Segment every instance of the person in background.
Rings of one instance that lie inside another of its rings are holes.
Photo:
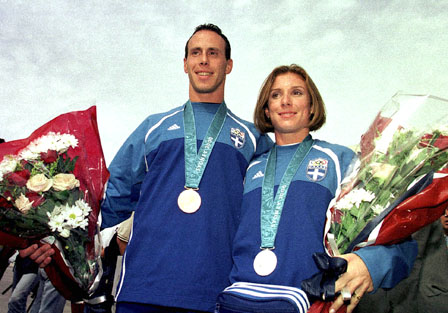
[[[4,246],[0,245],[0,281],[3,276],[10,263],[9,260],[16,252],[16,250],[7,246]]]
[[[61,295],[51,282],[43,268],[39,268],[38,272],[39,280],[39,286],[36,297],[35,304],[39,308],[37,312],[42,313],[50,312],[55,313],[63,313],[66,302],[66,299]]]
[[[443,214],[440,218],[440,222],[442,226],[445,242],[447,248],[448,250],[448,206],[445,210],[444,215]]]
[[[370,313],[374,307],[376,313],[416,313],[439,312],[448,312],[448,256],[443,225],[440,221],[446,218],[446,210],[445,214],[438,220],[416,232],[412,237],[418,242],[418,255],[411,273],[409,277],[400,282],[396,287],[390,290],[380,290],[374,294],[370,294],[363,298],[358,307],[356,308],[355,313]]]
[[[15,259],[14,265],[13,276],[13,290],[8,302],[8,313],[25,313],[27,310],[27,301],[32,292],[36,292],[37,288],[39,284],[38,271],[38,265],[32,260],[27,257],[23,258],[17,255]],[[39,312],[36,309],[37,305],[33,301],[34,309],[31,309],[31,313]]]
[[[14,249],[12,249],[6,246],[0,245],[0,281],[3,276],[4,273],[9,265],[9,258],[17,251]],[[0,139],[0,144],[5,142],[5,139],[1,138]]]
[[[118,247],[119,247],[120,255],[124,255],[125,250],[128,243],[133,222],[134,212],[133,212],[130,218],[129,218],[121,223],[120,224],[117,229],[117,234],[116,239]]]
[[[260,91],[254,114],[255,125],[263,133],[274,131],[276,144],[271,151],[253,160],[246,173],[240,223],[233,244],[233,266],[230,276],[231,286],[220,294],[215,312],[225,313],[272,312],[305,312],[307,308],[307,297],[300,288],[303,281],[319,271],[311,255],[316,252],[324,252],[323,237],[327,209],[355,153],[346,147],[313,138],[309,132],[317,130],[325,123],[326,117],[324,102],[314,82],[302,67],[294,65],[276,67],[266,79]],[[345,288],[348,295],[348,313],[352,312],[364,294],[381,288],[391,288],[410,273],[417,251],[417,244],[413,241],[407,241],[401,244],[390,246],[371,246],[340,256],[348,262],[347,271],[339,277],[335,285],[336,294]],[[345,303],[341,294],[336,299],[330,311],[336,311]]]

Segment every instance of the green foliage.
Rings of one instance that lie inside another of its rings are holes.
[[[426,144],[421,144],[422,137],[411,130],[404,131],[402,130],[395,133],[386,153],[375,150],[366,160],[362,160],[361,166],[356,177],[355,190],[364,189],[375,194],[375,199],[370,202],[362,201],[359,207],[354,206],[342,209],[343,216],[340,224],[333,221],[330,227],[330,232],[335,235],[336,243],[340,252],[345,251],[349,245],[371,220],[378,215],[372,210],[376,205],[384,209],[391,204],[406,191],[410,184],[420,177],[432,171],[436,172],[448,163],[448,150],[441,150],[433,146],[437,139],[442,134],[438,131],[433,132],[432,137],[428,136]],[[376,171],[381,168],[382,163],[388,168],[387,175],[377,175]]]

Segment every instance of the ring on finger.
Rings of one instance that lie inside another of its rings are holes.
[[[350,291],[347,287],[344,287],[343,289],[342,287],[341,294],[343,301],[350,301],[350,300],[352,296],[351,292]]]
[[[356,298],[357,301],[359,302],[361,300],[361,296],[356,293],[356,290],[353,294],[353,297]]]

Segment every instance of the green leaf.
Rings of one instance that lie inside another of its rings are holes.
[[[52,194],[55,199],[60,200],[64,202],[69,198],[70,194],[71,193],[67,190],[63,190],[65,191],[53,192]]]

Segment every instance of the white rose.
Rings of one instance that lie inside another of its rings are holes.
[[[53,177],[53,188],[57,191],[70,190],[76,187],[80,186],[79,180],[77,180],[75,176],[72,174],[58,174]]]
[[[373,175],[373,177],[379,178],[383,181],[385,181],[391,177],[394,173],[397,168],[396,166],[385,163],[373,163],[371,164]]]
[[[34,202],[30,202],[28,198],[23,194],[21,194],[19,198],[16,199],[14,203],[15,205],[21,212],[26,214],[32,207],[32,203]]]
[[[44,174],[37,174],[33,176],[27,181],[26,186],[29,190],[36,192],[44,192],[49,190],[52,186],[52,180],[47,178]]]

